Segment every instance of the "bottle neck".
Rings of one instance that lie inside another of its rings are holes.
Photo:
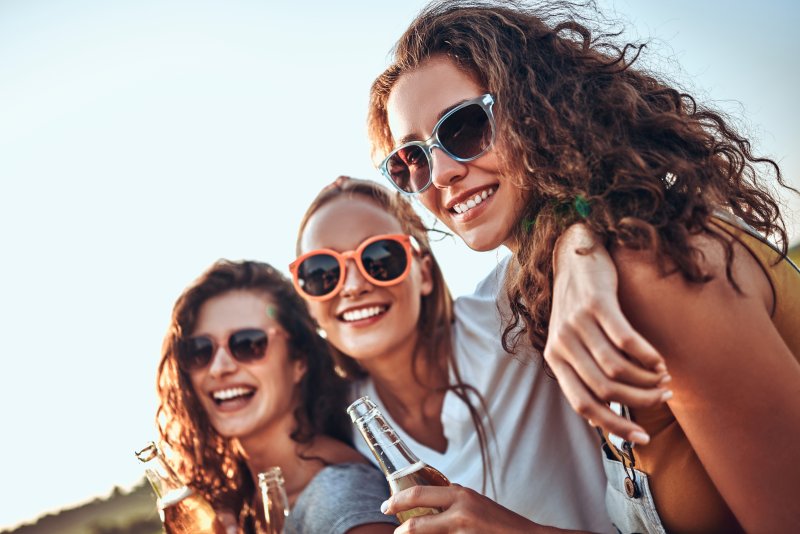
[[[267,534],[279,534],[283,532],[283,528],[290,511],[287,497],[284,486],[284,481],[280,467],[273,467],[264,472],[258,474],[259,486],[261,491],[264,509],[264,516]]]
[[[181,481],[166,461],[161,451],[156,449],[154,445],[151,451],[147,449],[136,454],[144,464],[145,474],[155,493],[159,501],[163,501],[166,496],[180,500],[191,495],[192,491],[188,486]]]
[[[356,421],[356,425],[379,464],[385,476],[389,478],[399,472],[405,472],[412,466],[421,463],[419,459],[397,435],[378,410],[375,409]]]

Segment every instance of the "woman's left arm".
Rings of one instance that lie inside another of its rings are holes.
[[[667,383],[670,379],[663,358],[651,344],[633,328],[621,310],[617,293],[617,270],[607,250],[596,244],[596,237],[585,225],[578,223],[568,228],[558,240],[553,255],[553,301],[547,341],[543,355],[556,377],[565,396],[574,410],[592,423],[636,443],[646,443],[649,439],[643,428],[613,412],[606,403],[614,401],[633,407],[644,408],[663,402],[670,394]]]
[[[649,339],[666,360],[673,378],[671,385],[674,395],[668,404],[719,492],[746,531],[782,532],[797,531],[800,523],[800,365],[777,331],[771,319],[774,296],[768,278],[757,261],[738,243],[734,244],[733,276],[742,291],[738,293],[726,277],[724,252],[721,245],[710,237],[700,236],[694,244],[703,252],[703,267],[715,277],[705,284],[688,283],[676,272],[665,277],[647,252],[619,251],[614,254],[620,277],[619,295],[623,309],[637,330]]]

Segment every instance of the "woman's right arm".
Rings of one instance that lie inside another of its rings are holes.
[[[694,244],[702,251],[705,264],[701,266],[715,278],[704,284],[687,283],[678,273],[665,276],[648,253],[626,250],[615,252],[620,278],[620,298],[624,310],[636,329],[648,338],[665,358],[674,379],[671,384],[674,394],[668,405],[719,493],[746,531],[777,532],[800,532],[800,369],[800,365],[777,331],[771,317],[773,298],[769,281],[757,261],[738,243],[734,244],[733,276],[742,291],[738,293],[725,276],[725,253],[720,244],[707,236],[699,236]]]
[[[381,510],[388,514],[393,514],[418,507],[429,507],[443,509],[442,513],[413,517],[399,526],[394,534],[433,534],[437,533],[462,534],[481,534],[489,532],[496,534],[524,533],[529,534],[568,534],[581,532],[540,525],[504,507],[472,489],[453,484],[449,486],[416,486],[400,491],[385,502]]]

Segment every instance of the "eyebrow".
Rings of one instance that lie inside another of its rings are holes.
[[[435,125],[448,113],[452,110],[461,105],[465,102],[471,99],[462,99],[445,108],[437,115]],[[410,133],[402,138],[396,142],[396,146],[402,145],[412,141],[420,140],[420,136],[415,133]]]

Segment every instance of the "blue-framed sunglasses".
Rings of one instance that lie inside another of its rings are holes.
[[[492,109],[495,100],[491,94],[485,94],[476,98],[465,101],[445,114],[434,127],[431,135],[426,141],[411,141],[396,148],[384,159],[379,168],[383,175],[403,194],[414,194],[424,192],[432,183],[432,148],[438,148],[451,158],[460,162],[468,162],[478,158],[491,148],[495,134],[495,122]]]

